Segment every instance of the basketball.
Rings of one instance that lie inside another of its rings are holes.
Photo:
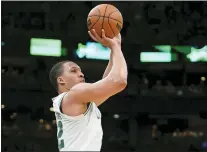
[[[99,5],[98,5],[91,10],[88,15],[87,22],[88,30],[90,30],[95,29],[98,35],[101,37],[102,30],[104,28],[106,37],[113,38],[119,34],[123,26],[123,19],[122,15],[118,9],[114,6],[109,4],[101,4]]]

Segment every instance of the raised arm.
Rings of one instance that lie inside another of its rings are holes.
[[[103,30],[102,34],[102,38],[100,38],[96,32],[92,31],[91,33],[89,32],[90,35],[94,40],[99,42],[105,46],[110,48],[113,53],[112,52],[112,57],[113,65],[110,72],[109,73],[106,77],[99,81],[95,83],[90,84],[88,83],[81,83],[73,87],[64,98],[65,101],[78,102],[83,103],[92,102],[92,101],[99,105],[103,102],[105,102],[101,99],[105,99],[110,97],[118,93],[124,89],[126,87],[127,83],[127,77],[128,75],[126,62],[120,47],[116,40],[105,37],[105,34]]]
[[[103,75],[103,79],[104,77],[105,79],[106,75],[107,77],[110,72],[113,65],[113,51],[111,51],[110,56],[110,58],[107,66]],[[114,39],[117,43],[120,48],[121,48],[121,36],[119,33],[119,35],[114,38]]]
[[[113,58],[112,60],[113,54],[113,53],[111,50],[110,57],[110,58],[107,66],[104,73],[102,78],[106,78],[104,77],[108,76],[109,72],[110,73],[113,63]]]

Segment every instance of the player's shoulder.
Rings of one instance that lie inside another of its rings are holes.
[[[61,101],[68,92],[64,92],[60,94],[59,94],[56,96],[52,98],[53,103],[56,102],[57,102]]]
[[[76,111],[76,106],[75,108],[74,104],[71,103],[70,106],[68,103],[65,107],[64,104],[64,99],[65,95],[69,93],[70,92],[65,92],[63,93],[62,93],[53,98],[53,107],[56,117],[56,118],[60,119],[64,120],[62,119],[78,120],[83,118],[83,115],[82,114],[78,115],[74,115],[74,113],[73,115],[74,111]],[[64,110],[67,109],[66,111]],[[69,114],[68,112],[69,110]]]
[[[54,111],[58,111],[59,113],[59,108],[64,97],[67,93],[68,92],[64,92],[52,98],[53,105]]]
[[[62,114],[66,115],[70,117],[75,117],[85,115],[85,113],[87,110],[88,112],[90,108],[88,107],[90,104],[91,103],[86,103],[78,101],[77,99],[72,96],[74,95],[69,92],[73,92],[71,90],[65,95],[67,96],[64,96],[60,105],[59,106]]]
[[[70,93],[72,91],[80,91],[92,85],[90,84],[92,83],[80,83],[75,85],[70,89]]]
[[[70,89],[67,93],[67,94],[64,95],[63,99],[63,103],[70,104],[86,104],[83,102],[82,101],[84,97],[84,96],[88,96],[91,94],[86,94],[87,90],[90,90],[90,87],[91,83],[81,83],[77,84]]]

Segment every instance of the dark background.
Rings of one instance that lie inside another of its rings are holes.
[[[170,152],[177,151],[181,152],[190,151],[202,151],[206,150],[207,119],[207,94],[206,81],[202,81],[200,77],[207,77],[207,63],[193,63],[187,62],[182,56],[174,63],[140,63],[139,58],[141,50],[147,50],[152,49],[152,45],[185,45],[194,46],[201,48],[207,44],[207,2],[107,2],[116,6],[122,14],[124,19],[124,26],[121,32],[123,41],[122,48],[127,61],[129,72],[128,86],[124,91],[111,98],[100,107],[103,117],[103,128],[104,132],[103,147],[103,151],[137,151],[148,152],[163,151]],[[84,43],[91,40],[87,32],[86,20],[89,12],[95,6],[106,2],[7,2],[3,1],[1,10],[2,12],[2,32],[1,53],[2,98],[1,102],[2,106],[2,151],[5,152],[39,152],[48,151],[53,152],[57,151],[56,127],[54,113],[49,109],[52,105],[51,98],[58,94],[53,89],[49,82],[48,73],[53,64],[59,61],[66,60],[71,60],[80,65],[86,76],[88,82],[92,82],[100,80],[108,61],[96,60],[79,59],[73,54],[79,42]],[[31,56],[29,53],[30,37],[61,39],[63,47],[67,50],[67,55],[63,57],[51,57]]]

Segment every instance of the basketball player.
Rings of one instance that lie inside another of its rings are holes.
[[[56,118],[57,126],[57,134],[59,151],[100,151],[101,149],[103,133],[102,129],[101,120],[101,113],[97,107],[102,104],[105,100],[121,91],[126,87],[127,83],[127,75],[128,75],[126,62],[121,49],[121,36],[120,34],[116,37],[112,39],[106,37],[103,29],[102,32],[102,38],[97,34],[95,30],[92,30],[89,34],[93,40],[94,40],[111,49],[111,56],[107,67],[104,74],[103,79],[97,82],[93,83],[85,83],[84,76],[79,66],[73,62],[67,61],[60,62],[53,66],[51,70],[49,75],[52,85],[56,88],[59,95],[53,99],[53,106]]]

